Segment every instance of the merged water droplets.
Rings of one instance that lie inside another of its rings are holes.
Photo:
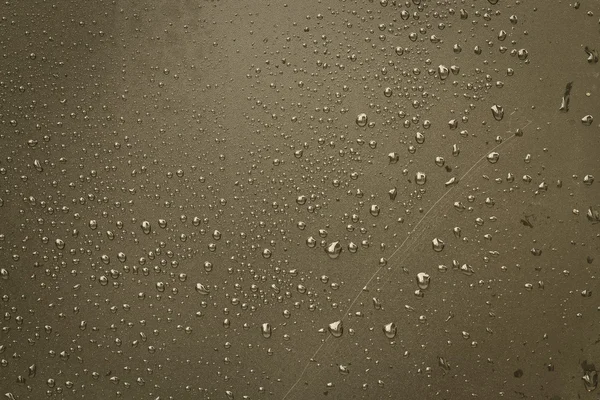
[[[195,288],[196,292],[202,295],[206,295],[210,294],[210,290],[203,284],[201,283],[196,283]]]

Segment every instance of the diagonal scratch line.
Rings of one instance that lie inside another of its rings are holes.
[[[404,246],[406,243],[413,235],[422,223],[437,206],[457,185],[454,185],[449,188],[433,205],[418,222],[412,230],[407,235],[407,236],[398,248],[388,257],[388,261],[392,259]],[[311,361],[313,361],[320,351],[330,338],[331,334],[328,332],[327,336],[318,347],[305,365],[298,378],[286,393],[282,399],[285,400],[301,380],[309,366]],[[485,159],[488,154],[496,150],[503,145],[507,143],[517,135],[513,134],[507,138],[490,150],[489,150],[482,156],[459,178],[458,183],[459,184]],[[361,296],[363,292],[376,276],[378,276],[385,266],[380,266],[371,276],[355,297],[342,316],[341,321],[345,320],[350,311]],[[528,120],[527,124],[520,129],[524,129],[532,123],[532,120]],[[406,259],[407,255],[406,255],[397,263],[400,264]],[[414,240],[413,244],[417,242]]]

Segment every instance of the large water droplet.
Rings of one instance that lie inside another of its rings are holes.
[[[380,208],[378,205],[374,204],[370,206],[370,214],[375,217],[377,217],[380,213]]]
[[[330,333],[333,337],[338,338],[342,336],[343,332],[343,324],[341,320],[337,321],[329,324],[328,329]]]
[[[434,251],[439,252],[441,252],[444,248],[445,244],[441,239],[435,238],[432,241],[432,246]]]
[[[356,119],[356,124],[360,127],[364,127],[367,125],[368,121],[368,119],[367,114],[363,113],[359,113]]]
[[[143,221],[141,224],[141,226],[143,233],[147,235],[151,233],[151,225],[149,221]]]
[[[383,327],[383,331],[385,335],[388,339],[394,339],[397,333],[397,328],[395,323],[394,322],[390,322],[390,323],[384,325]]]
[[[417,274],[417,283],[418,287],[422,290],[424,290],[428,288],[430,283],[430,275],[426,273],[422,272]]]
[[[208,288],[201,283],[196,283],[195,288],[196,292],[203,295],[208,295],[210,292]]]
[[[500,121],[503,119],[504,115],[504,111],[502,106],[498,105],[493,105],[491,108],[492,114],[495,120]]]
[[[261,332],[263,337],[266,338],[270,338],[272,333],[272,328],[270,324],[268,323],[263,323],[261,326]]]
[[[500,156],[499,153],[495,152],[492,152],[487,155],[487,160],[492,164],[494,164],[498,162]]]
[[[445,80],[449,75],[449,70],[446,66],[442,65],[439,65],[438,69],[438,73],[441,80]]]
[[[330,243],[326,248],[326,252],[331,259],[337,259],[341,253],[342,251],[342,247],[339,241],[337,241]]]
[[[427,177],[425,173],[421,172],[417,172],[415,178],[415,182],[419,185],[423,185],[426,183],[427,179]]]

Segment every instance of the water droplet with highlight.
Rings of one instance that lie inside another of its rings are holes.
[[[270,338],[272,333],[272,328],[270,324],[268,323],[263,323],[261,326],[261,332],[263,337],[266,338]]]
[[[329,324],[328,328],[329,332],[333,337],[338,338],[342,336],[343,332],[343,324],[341,320],[337,321]]]
[[[441,252],[444,248],[445,244],[441,239],[435,238],[432,241],[432,246],[434,251],[439,252]]]
[[[500,121],[503,119],[504,115],[504,111],[502,106],[498,105],[494,105],[491,107],[492,113],[492,114],[495,120]]]
[[[339,241],[335,241],[330,244],[326,247],[326,252],[331,259],[337,259],[341,253],[342,251],[342,247]]]
[[[417,283],[418,287],[422,290],[426,290],[429,286],[430,282],[430,275],[426,273],[422,272],[417,274]]]
[[[385,335],[389,340],[394,339],[397,333],[397,328],[395,323],[394,322],[390,322],[390,323],[384,325],[383,327],[383,331]]]
[[[367,115],[364,113],[359,113],[356,119],[356,124],[360,127],[364,127],[367,125],[368,119]]]

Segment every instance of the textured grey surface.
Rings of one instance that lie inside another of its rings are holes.
[[[0,7],[0,236],[0,361],[0,394],[9,399],[67,398],[188,399],[385,399],[598,399],[597,372],[600,367],[600,166],[599,94],[600,6],[597,1],[426,1],[116,1],[4,2]],[[418,273],[427,273],[429,284],[418,292]],[[569,82],[568,109],[559,110]],[[341,253],[327,254],[339,242]]]

